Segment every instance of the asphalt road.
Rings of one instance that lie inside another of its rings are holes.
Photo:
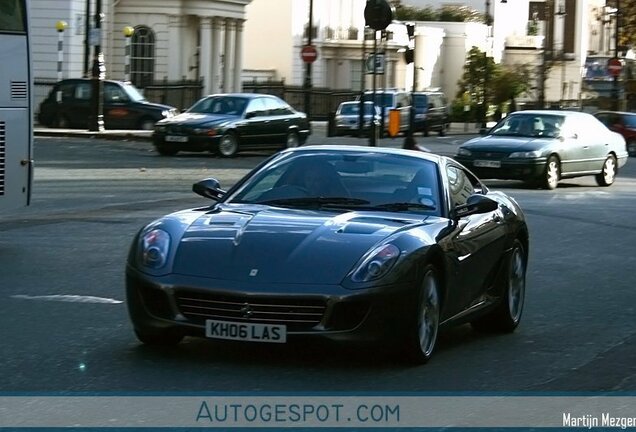
[[[636,297],[634,269],[636,264],[636,162],[630,161],[611,188],[597,188],[592,177],[565,181],[554,191],[528,189],[520,182],[488,181],[490,188],[502,189],[517,199],[526,212],[532,236],[525,312],[518,331],[510,335],[482,335],[464,326],[444,332],[432,362],[421,367],[403,365],[380,348],[307,342],[278,346],[236,344],[190,339],[173,349],[150,349],[139,344],[132,333],[124,301],[124,266],[130,239],[143,224],[170,211],[207,203],[190,191],[192,182],[212,175],[227,188],[268,154],[251,154],[228,160],[193,153],[170,158],[156,156],[148,142],[66,138],[37,138],[35,185],[32,207],[0,215],[0,326],[3,335],[0,347],[0,392],[80,391],[101,392],[143,391],[163,392],[182,391],[249,392],[298,391],[308,392],[513,391],[636,391]],[[417,139],[433,151],[449,154],[469,136]],[[401,146],[401,139],[380,141],[381,146]],[[311,142],[328,142],[316,135]],[[363,145],[367,141],[341,139]]]

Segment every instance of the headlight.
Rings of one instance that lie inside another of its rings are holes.
[[[509,155],[510,158],[537,158],[541,156],[542,152],[541,150],[534,150],[536,151],[520,152],[514,152]]]
[[[164,125],[158,125],[156,124],[154,128],[155,132],[163,133],[166,132],[167,127]]]
[[[386,275],[395,263],[400,254],[400,250],[394,245],[390,244],[386,244],[375,249],[370,253],[365,258],[352,274],[352,280],[355,282],[366,282],[378,279]]]
[[[426,114],[416,114],[415,117],[415,119],[419,120],[423,120],[426,119]]]
[[[141,263],[148,268],[156,269],[160,269],[166,264],[170,243],[170,237],[168,233],[160,229],[153,229],[145,234],[142,238],[141,243]]]
[[[460,156],[471,156],[472,154],[472,152],[464,148],[459,148],[457,152],[457,155]]]
[[[171,117],[172,117],[173,114],[171,110],[163,110],[161,113],[164,118]]]
[[[193,130],[195,134],[204,135],[213,136],[217,134],[217,130],[213,128],[196,128]]]

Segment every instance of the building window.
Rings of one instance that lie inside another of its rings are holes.
[[[350,60],[351,68],[350,67],[351,72],[350,81],[352,90],[356,91],[361,89],[362,79],[362,72],[363,62],[360,60]]]
[[[155,37],[154,33],[149,27],[143,26],[137,26],[131,40],[131,56],[130,60],[131,74],[131,81],[136,87],[143,88],[153,83],[155,62]]]

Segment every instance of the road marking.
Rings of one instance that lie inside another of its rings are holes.
[[[123,301],[107,298],[98,297],[92,296],[70,295],[44,295],[40,296],[20,295],[13,295],[10,297],[17,299],[33,300],[54,301],[66,302],[83,303],[117,304],[123,303]]]

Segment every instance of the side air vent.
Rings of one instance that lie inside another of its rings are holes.
[[[11,99],[18,100],[27,99],[28,95],[27,90],[27,83],[23,81],[11,81]]]
[[[5,177],[6,155],[6,133],[5,122],[0,122],[0,196],[3,196],[5,192]]]

